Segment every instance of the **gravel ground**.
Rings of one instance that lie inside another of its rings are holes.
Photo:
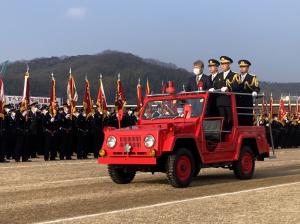
[[[46,223],[50,221],[54,223],[187,223],[300,223],[300,149],[278,150],[277,159],[267,160],[263,162],[257,162],[256,171],[254,179],[246,181],[236,180],[231,171],[222,169],[203,169],[198,177],[194,179],[191,187],[184,189],[175,189],[168,185],[165,174],[138,174],[133,182],[128,185],[116,185],[109,179],[105,166],[98,165],[94,159],[80,161],[76,160],[68,161],[53,161],[45,162],[40,159],[35,159],[29,163],[10,163],[0,164],[0,223]]]

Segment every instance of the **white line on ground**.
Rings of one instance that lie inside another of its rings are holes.
[[[238,191],[219,194],[204,196],[179,200],[172,201],[143,206],[135,207],[124,209],[116,210],[105,212],[86,215],[71,217],[72,218],[56,219],[56,220],[40,222],[36,223],[37,224],[49,224],[56,223],[65,222],[83,219],[90,218],[99,217],[97,216],[107,215],[126,212],[143,209],[153,208],[158,207],[170,205],[174,204],[187,202],[199,200],[204,200],[204,199],[220,197],[229,196],[238,194],[247,193],[255,191],[259,191],[266,190],[278,187],[283,187],[292,185],[296,185],[300,184],[300,182],[291,182],[293,183],[280,184],[266,187],[262,187],[245,190]]]

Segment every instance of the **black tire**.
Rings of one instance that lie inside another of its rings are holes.
[[[179,188],[183,188],[189,186],[192,180],[193,176],[195,172],[195,165],[193,157],[191,152],[185,148],[179,148],[172,154],[168,156],[168,158],[166,166],[166,172],[169,184],[170,184],[174,187]]]
[[[134,178],[136,173],[136,171],[130,170],[124,170],[123,168],[117,167],[113,165],[108,165],[108,171],[110,178],[111,176],[112,181],[118,184],[127,184],[131,182]]]
[[[236,177],[237,178],[243,180],[251,179],[253,177],[255,168],[255,157],[253,151],[250,147],[246,146],[243,146],[241,149],[240,153],[239,160],[234,162],[233,165],[233,170]]]

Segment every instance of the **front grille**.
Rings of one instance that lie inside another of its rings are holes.
[[[128,144],[134,148],[140,148],[141,146],[141,137],[139,136],[129,136],[127,137],[120,137],[120,146],[123,147],[127,144]]]

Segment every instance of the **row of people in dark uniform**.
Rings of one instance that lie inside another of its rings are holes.
[[[284,120],[279,120],[277,116],[276,115],[270,120],[268,115],[266,114],[262,116],[261,116],[259,120],[261,126],[265,126],[269,144],[272,146],[270,132],[272,132],[272,136],[273,140],[274,148],[278,149],[279,148],[296,148],[300,147],[300,118],[296,115],[286,116]]]
[[[112,126],[118,128],[118,123],[117,114],[113,109],[104,116],[97,108],[91,116],[87,116],[83,109],[74,111],[73,115],[70,114],[68,104],[59,109],[55,116],[50,114],[48,107],[44,106],[40,108],[36,103],[32,103],[29,110],[21,111],[10,105],[5,105],[5,113],[3,118],[0,117],[0,162],[6,162],[13,159],[17,162],[29,162],[31,158],[35,158],[39,155],[43,155],[45,161],[58,159],[63,160],[71,160],[74,153],[76,153],[77,159],[87,159],[90,152],[96,158],[104,140],[103,128],[106,126]],[[121,125],[123,127],[134,125],[137,119],[134,113],[133,109],[126,109],[123,118]]]

